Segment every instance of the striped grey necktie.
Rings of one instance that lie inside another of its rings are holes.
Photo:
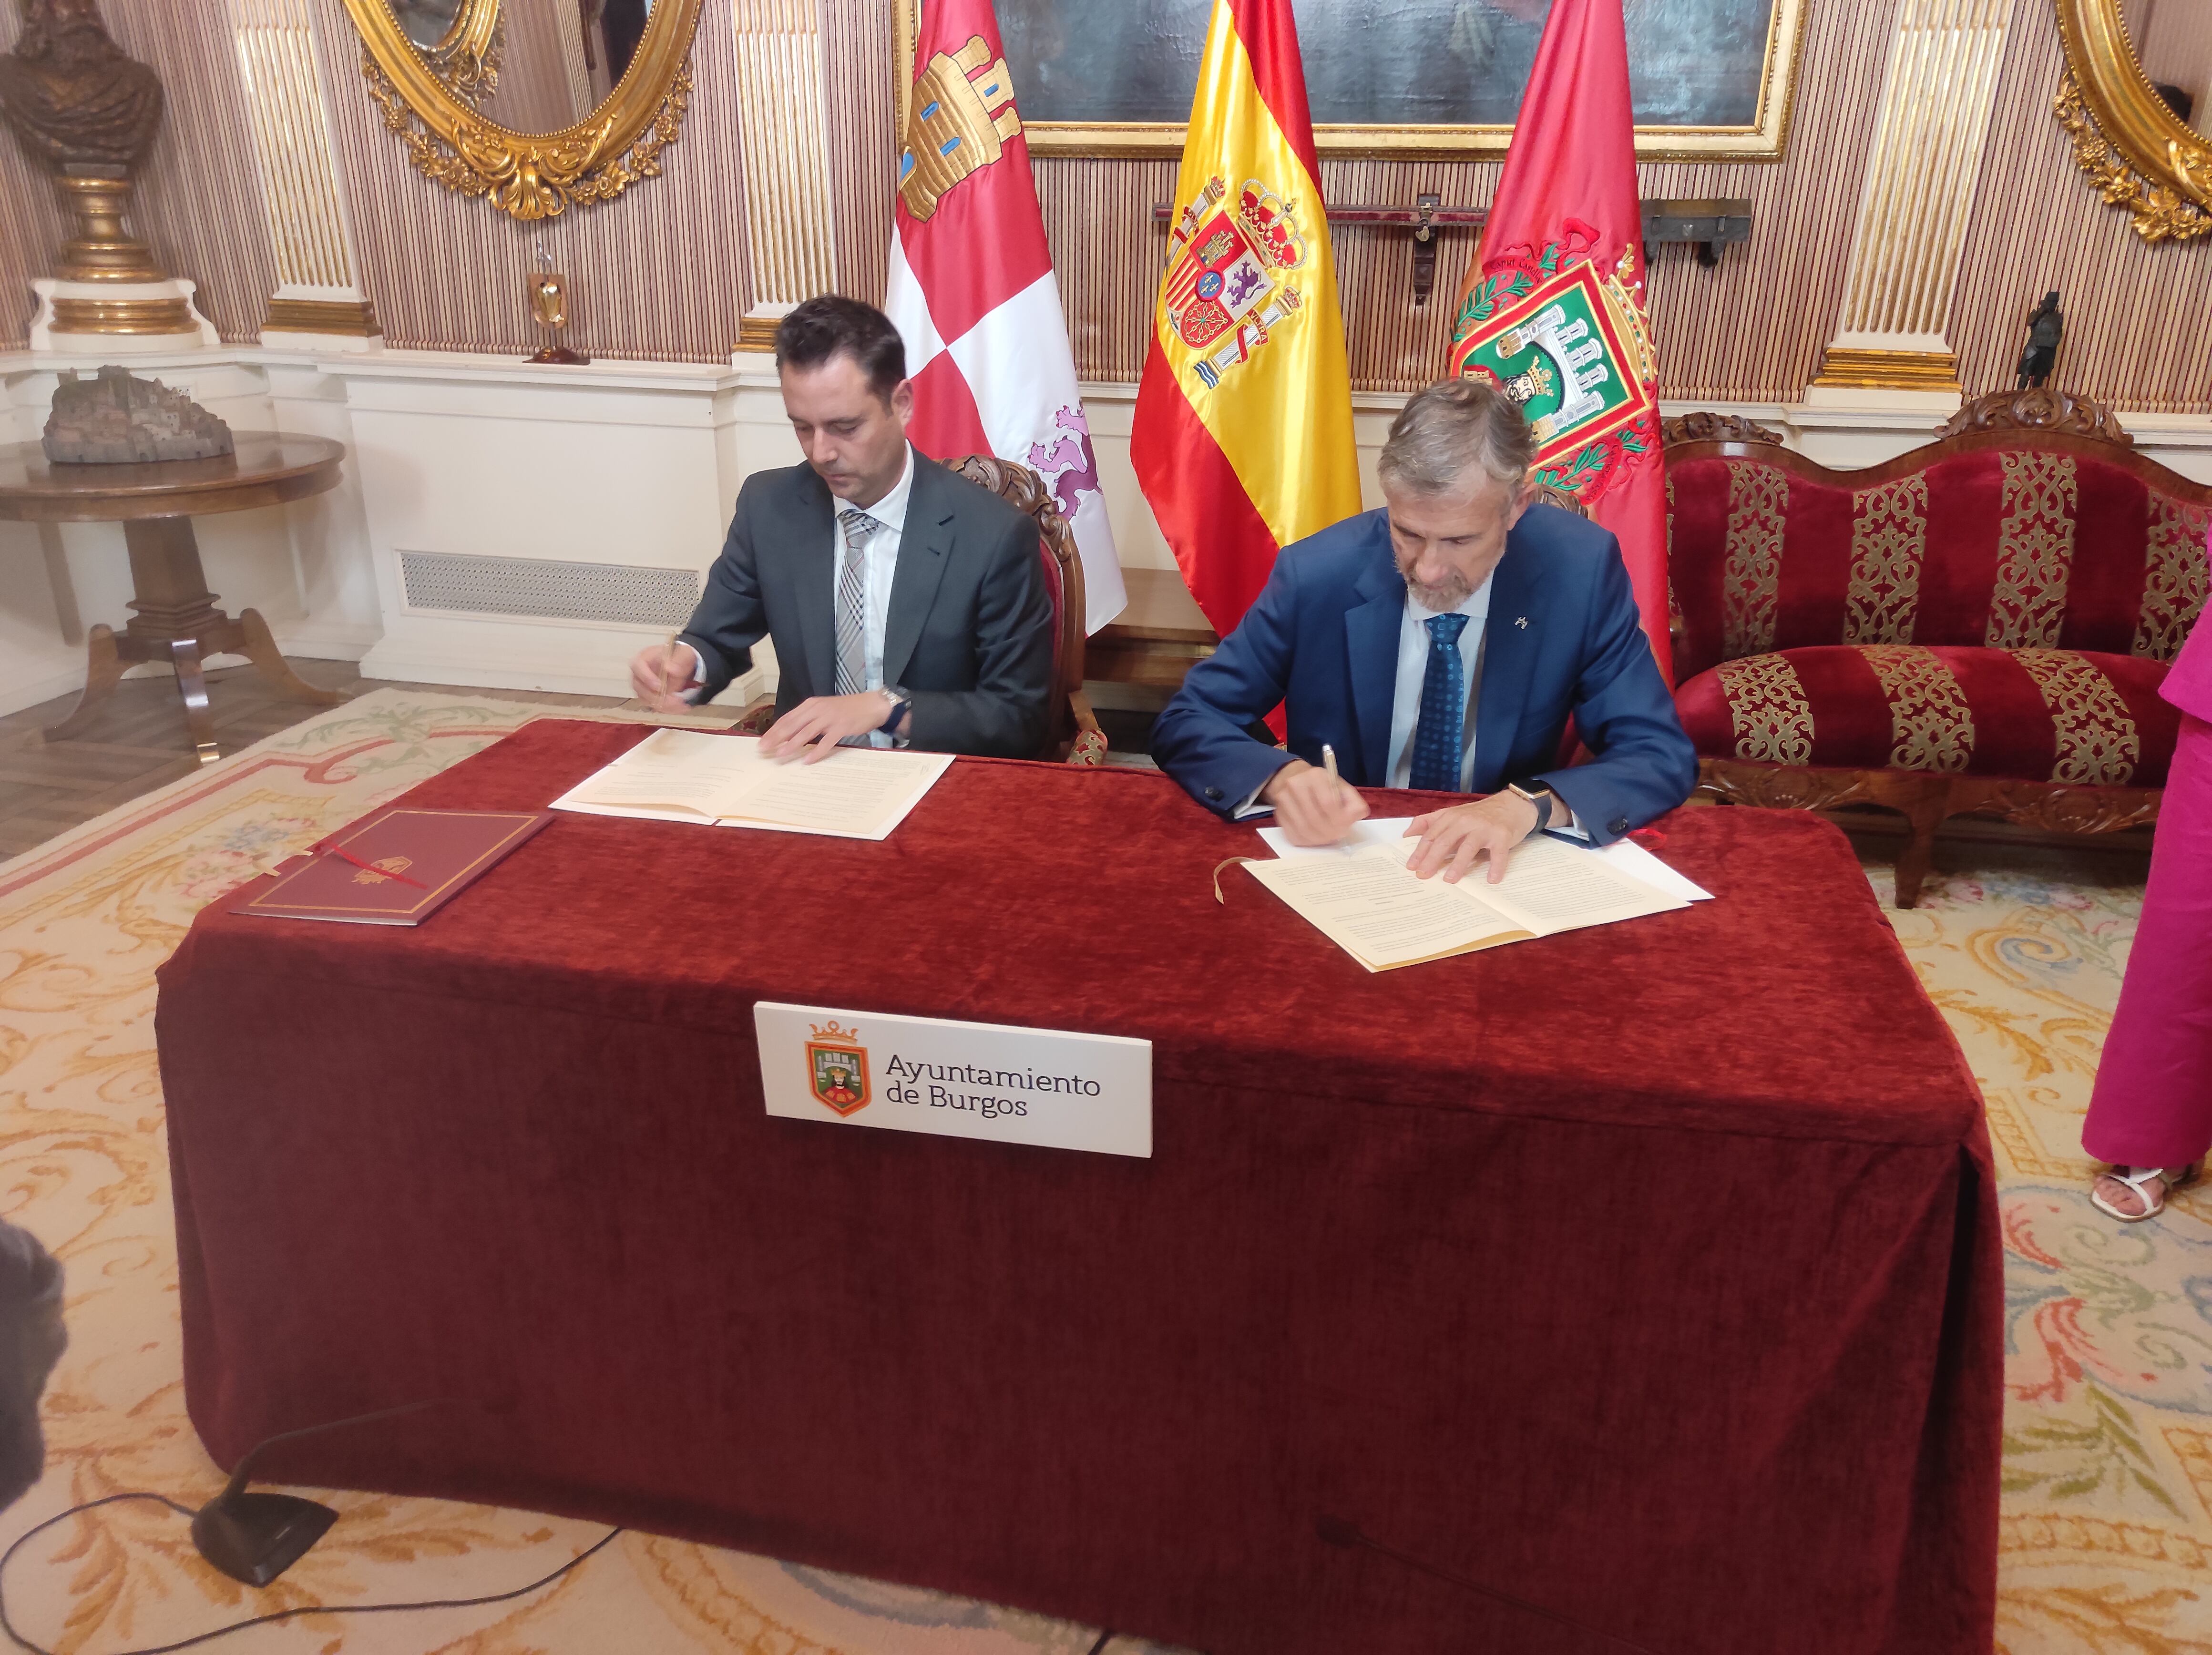
[[[839,580],[836,611],[837,652],[834,693],[840,696],[860,693],[866,688],[866,546],[877,525],[875,519],[859,508],[847,507],[838,514],[845,537],[846,553]]]

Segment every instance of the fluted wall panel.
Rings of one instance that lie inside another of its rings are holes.
[[[337,188],[326,111],[313,34],[309,0],[233,0],[239,64],[259,168],[277,281],[282,283],[319,288],[351,288],[355,280]]]
[[[738,123],[748,184],[746,207],[755,304],[794,304],[834,286],[837,260],[831,221],[830,171],[823,136],[827,127],[821,15],[817,0],[733,0],[738,106],[746,116]]]
[[[884,302],[898,153],[894,73],[895,32],[890,0],[822,0],[828,116],[826,136],[833,180],[833,219],[837,252],[836,290],[876,305]]]
[[[2134,233],[2126,211],[2106,204],[2088,187],[2049,107],[2063,70],[2063,50],[2051,7],[2023,3],[2014,19],[1976,208],[1966,233],[1952,334],[1962,382],[1971,395],[2012,385],[2027,313],[2047,290],[2061,290],[2067,326],[2057,378],[2065,387],[2125,408],[2212,414],[2212,238],[2183,245],[2147,246]]]
[[[574,209],[556,219],[522,225],[477,199],[454,195],[416,172],[366,94],[357,35],[340,0],[315,0],[329,50],[324,69],[360,254],[362,280],[392,347],[522,354],[543,341],[527,311],[525,282],[539,241],[571,281],[574,317],[568,341],[593,356],[662,361],[715,361],[727,357],[749,296],[731,0],[705,0],[691,64],[696,89],[678,142],[662,154],[663,176],[638,182],[614,203]]]

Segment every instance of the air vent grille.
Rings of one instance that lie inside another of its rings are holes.
[[[701,580],[696,570],[562,561],[402,551],[399,560],[408,608],[531,619],[556,619],[673,628],[687,621],[700,597]]]

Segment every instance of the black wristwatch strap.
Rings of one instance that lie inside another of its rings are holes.
[[[1540,784],[1530,785],[1516,782],[1508,784],[1510,790],[1533,804],[1537,810],[1538,819],[1533,832],[1544,832],[1551,823],[1556,795],[1547,787]]]

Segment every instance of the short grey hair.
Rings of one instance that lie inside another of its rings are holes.
[[[1494,481],[1516,489],[1529,472],[1535,447],[1534,434],[1516,404],[1499,389],[1477,379],[1456,378],[1437,382],[1412,397],[1394,421],[1377,462],[1378,477],[1386,488],[1425,497],[1459,493],[1474,481],[1468,474],[1476,466]]]

